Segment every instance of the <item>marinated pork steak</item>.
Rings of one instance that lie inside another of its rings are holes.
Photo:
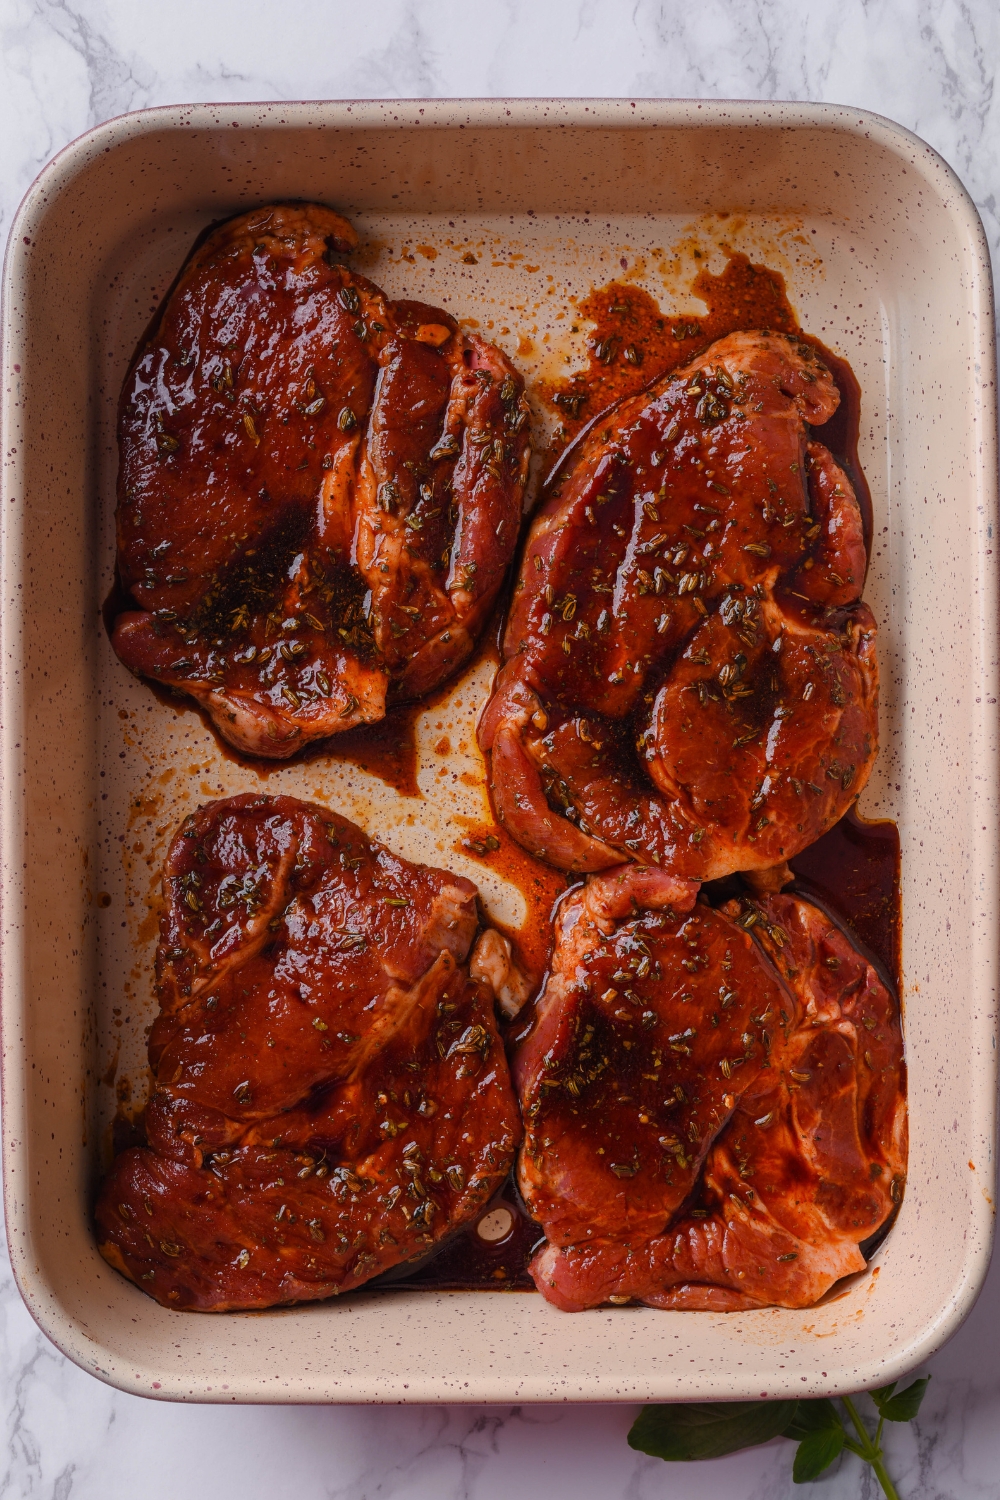
[[[119,1154],[101,1191],[96,1213],[102,1255],[164,1305],[210,1312],[319,1299],[352,1288],[402,1261],[422,1255],[452,1229],[474,1217],[505,1179],[521,1131],[489,985],[470,976],[469,955],[477,930],[476,888],[468,880],[402,860],[335,813],[291,798],[243,795],[205,806],[185,822],[168,855],[157,969],[160,1009],[148,1046],[156,1085],[146,1115],[148,1146]]]
[[[527,1131],[520,1164],[520,1185],[530,1212],[544,1224],[550,1244],[569,1245],[626,1230],[640,1235],[657,1233],[689,1195],[708,1148],[731,1111],[731,1068],[721,1063],[747,1051],[753,1015],[790,1008],[790,1002],[751,937],[706,905],[695,904],[696,885],[650,867],[620,866],[575,889],[559,906],[551,971],[537,1004],[535,1027],[516,1054],[515,1075]]]
[[[112,645],[129,669],[197,699],[228,742],[250,754],[283,759],[308,742],[382,718],[388,701],[419,697],[449,675],[470,653],[497,595],[516,542],[529,455],[529,423],[522,379],[497,348],[459,329],[449,314],[416,302],[394,302],[341,261],[358,242],[353,226],[328,208],[309,204],[270,206],[224,223],[193,253],[124,382],[119,413],[118,570],[130,606],[114,622]]]
[[[526,1131],[518,1172],[525,1201],[548,1235],[530,1268],[538,1289],[557,1306],[569,1311],[634,1299],[659,1307],[717,1310],[813,1304],[840,1278],[865,1267],[859,1246],[887,1221],[901,1197],[907,1153],[905,1078],[898,1010],[887,988],[841,930],[811,902],[778,893],[716,910],[693,900],[672,876],[631,866],[602,873],[566,898],[559,916],[552,973],[538,1006],[538,1021],[514,1060]]]
[[[531,527],[507,625],[502,666],[478,733],[489,755],[496,816],[529,851],[563,869],[585,871],[609,867],[629,858],[701,880],[778,864],[818,838],[843,814],[867,779],[877,751],[877,672],[874,619],[860,597],[867,565],[861,516],[850,480],[809,430],[829,420],[840,400],[832,378],[809,345],[776,333],[735,333],[716,342],[696,361],[623,402],[585,434]]]

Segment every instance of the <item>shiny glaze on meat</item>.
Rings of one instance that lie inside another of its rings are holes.
[[[538,1206],[549,1240],[529,1267],[540,1292],[565,1311],[636,1299],[657,1307],[716,1310],[813,1304],[841,1277],[865,1268],[860,1246],[890,1218],[902,1196],[907,1150],[905,1079],[898,1008],[879,975],[832,920],[801,896],[776,894],[729,903],[725,909],[663,910],[633,883],[654,873],[628,869],[600,874],[566,901],[548,988],[539,1003],[539,1021],[514,1062],[527,1130],[519,1172],[528,1201]],[[629,1004],[600,998],[609,958],[642,953],[642,943],[655,955],[660,977],[631,986],[640,993]],[[609,914],[604,892],[617,882],[625,898]],[[598,1071],[593,1060],[607,1056],[609,1066]]]
[[[480,743],[489,754],[496,816],[528,850],[560,868],[585,871],[609,867],[627,856],[703,880],[784,861],[832,827],[863,787],[877,752],[877,672],[874,618],[860,599],[866,563],[861,514],[848,475],[810,432],[833,416],[840,398],[829,372],[810,345],[783,334],[735,333],[717,342],[691,364],[625,401],[589,431],[531,526],[509,616],[501,671],[479,727]]]
[[[695,887],[659,871],[621,865],[568,894],[559,909],[552,969],[536,1008],[536,1025],[517,1053],[515,1075],[527,1132],[520,1160],[519,1183],[530,1212],[544,1225],[550,1245],[572,1245],[611,1234],[647,1235],[658,1232],[692,1192],[707,1150],[733,1109],[732,1083],[720,1063],[749,1051],[743,1039],[757,1014],[789,1012],[792,1004],[749,935],[706,905],[695,904]],[[761,1065],[760,1046],[741,1066]]]
[[[358,1285],[402,1261],[419,1256],[482,1208],[505,1179],[521,1131],[488,985],[470,974],[469,953],[478,925],[475,885],[457,876],[402,860],[341,817],[293,798],[244,795],[206,806],[184,823],[168,855],[157,972],[161,1008],[148,1045],[156,1085],[145,1118],[149,1145],[117,1156],[96,1210],[102,1254],[164,1305],[218,1311],[322,1298]]]
[[[868,822],[851,809],[831,831],[791,861],[798,893],[809,899],[815,894],[867,946],[898,989],[900,978],[899,838],[894,824],[884,821]],[[534,1287],[526,1268],[542,1231],[527,1215],[520,1197],[511,1185],[502,1198],[512,1217],[511,1232],[500,1241],[486,1245],[473,1226],[456,1237],[421,1269],[397,1284],[408,1287],[437,1288]],[[492,868],[498,862],[505,877],[516,881],[533,905],[525,927],[511,934],[523,963],[526,947],[531,971],[539,974],[550,965],[542,960],[553,939],[548,912],[561,881],[558,873],[527,856],[500,831],[502,849],[481,856]],[[508,1046],[515,1047],[534,1031],[535,1008],[528,1005],[509,1030]],[[544,892],[534,890],[527,871],[547,880]]]
[[[240,216],[216,229],[191,256],[124,384],[119,413],[118,566],[122,590],[132,602],[113,624],[113,648],[130,669],[191,696],[206,709],[223,737],[244,753],[283,759],[311,741],[381,719],[388,701],[419,697],[452,673],[469,655],[499,590],[516,541],[528,460],[528,415],[521,378],[496,347],[460,331],[448,314],[415,302],[394,302],[342,262],[358,240],[348,221],[319,205],[278,205]]]

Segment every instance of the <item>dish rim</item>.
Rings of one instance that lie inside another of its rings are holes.
[[[7,515],[12,491],[19,488],[20,463],[5,456],[10,448],[22,449],[22,434],[13,407],[10,377],[19,330],[17,293],[33,216],[99,154],[112,151],[129,139],[164,129],[218,131],[236,125],[244,129],[365,129],[554,127],[562,125],[599,130],[700,127],[829,130],[867,138],[913,165],[948,205],[975,262],[984,314],[969,341],[984,372],[994,368],[995,350],[991,263],[985,231],[972,198],[953,169],[916,134],[878,114],[835,104],[733,100],[563,99],[475,98],[462,100],[336,100],[155,106],[110,118],[68,143],[38,174],[13,217],[4,260],[0,318],[0,365],[5,462],[0,487],[3,598],[13,598],[18,517]],[[20,851],[26,836],[18,750],[24,722],[18,668],[18,616],[6,608],[0,621],[0,799],[2,870],[0,889],[0,1094],[3,1110],[3,1184],[6,1227],[14,1279],[33,1319],[64,1354],[117,1388],[168,1399],[270,1400],[263,1390],[240,1396],[183,1392],[179,1379],[172,1390],[153,1390],[132,1371],[96,1368],[73,1343],[71,1318],[46,1315],[30,1264],[30,1183],[16,1147],[27,1131],[26,1095],[20,1089],[24,1042],[16,1040],[24,999],[16,984],[22,968],[25,939],[18,925],[24,906]],[[966,1278],[951,1304],[928,1322],[923,1337],[877,1371],[880,1382],[896,1377],[938,1348],[964,1320],[980,1291],[992,1252],[994,1211],[982,1210],[978,1245],[965,1262]],[[980,383],[982,445],[974,483],[989,515],[996,517],[996,390],[985,378]],[[987,855],[998,846],[994,828],[978,832],[970,857],[974,870],[989,871],[988,909],[995,914],[997,878]],[[976,721],[979,763],[996,776],[995,714],[984,706]],[[973,619],[982,640],[978,659],[995,672],[997,626],[981,604]],[[353,1399],[479,1401],[506,1397],[448,1391],[418,1395],[411,1393]],[[996,564],[982,563],[980,576],[987,579],[986,603],[994,597]],[[343,1394],[308,1396],[298,1392],[277,1400],[344,1399]],[[566,1400],[553,1389],[547,1396],[512,1396],[508,1399]],[[995,1093],[997,1066],[995,1053],[991,1065]]]

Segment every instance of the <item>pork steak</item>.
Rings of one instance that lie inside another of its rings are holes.
[[[539,1290],[558,1307],[573,1310],[635,1299],[657,1307],[719,1310],[813,1304],[840,1278],[865,1267],[859,1246],[885,1224],[901,1198],[907,1151],[905,1076],[898,1008],[886,985],[840,927],[803,897],[776,893],[712,909],[664,872],[628,866],[598,874],[567,896],[559,913],[552,971],[514,1065],[526,1131],[518,1169],[522,1193],[548,1238],[529,1268]]]
[[[865,783],[877,751],[877,671],[874,616],[860,598],[867,565],[861,515],[849,477],[811,433],[833,415],[840,397],[832,378],[809,344],[775,333],[736,333],[719,340],[685,369],[669,374],[598,420],[575,448],[531,526],[506,628],[503,664],[479,728],[480,745],[491,756],[491,786],[497,817],[529,851],[563,869],[585,871],[611,867],[626,857],[704,881],[785,861],[836,823]]]
[[[529,422],[521,377],[496,347],[459,329],[449,314],[416,302],[394,301],[342,262],[358,240],[349,222],[321,205],[278,205],[242,215],[215,229],[190,257],[125,380],[120,401],[117,560],[126,603],[113,625],[112,646],[128,668],[198,700],[224,738],[246,753],[283,759],[309,742],[383,717],[387,702],[422,696],[467,659],[497,595],[516,542],[529,454]]]
[[[95,1209],[104,1258],[166,1306],[216,1312],[316,1299],[356,1287],[381,1271],[424,1253],[452,1229],[472,1219],[504,1181],[521,1132],[489,985],[471,976],[469,958],[478,927],[476,887],[465,879],[401,859],[332,812],[293,798],[244,795],[206,805],[185,821],[168,854],[157,970],[160,1009],[148,1045],[155,1086],[146,1114],[148,1144],[117,1156]]]

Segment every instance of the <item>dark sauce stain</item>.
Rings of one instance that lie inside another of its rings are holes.
[[[544,1237],[538,1225],[529,1217],[515,1185],[512,1175],[499,1193],[473,1223],[456,1232],[416,1268],[402,1266],[367,1284],[366,1290],[502,1290],[535,1291],[534,1285],[526,1270],[529,1260]],[[499,1240],[487,1239],[479,1229],[505,1223],[502,1214],[509,1223],[509,1227]]]
[[[147,1146],[147,1139],[145,1123],[145,1106],[134,1108],[124,1101],[119,1101],[111,1126],[112,1154],[115,1158],[124,1151],[136,1147]]]
[[[298,759],[311,760],[319,758],[350,763],[378,777],[401,795],[414,798],[422,795],[417,782],[416,720],[427,704],[423,702],[416,704],[403,704],[390,709],[382,720],[372,725],[360,726],[330,740],[319,742],[311,754],[307,751]]]
[[[887,820],[864,820],[853,807],[831,830],[789,862],[796,877],[796,888],[806,897],[813,893],[878,959],[899,995],[901,987],[901,944],[900,841],[896,824]]]

